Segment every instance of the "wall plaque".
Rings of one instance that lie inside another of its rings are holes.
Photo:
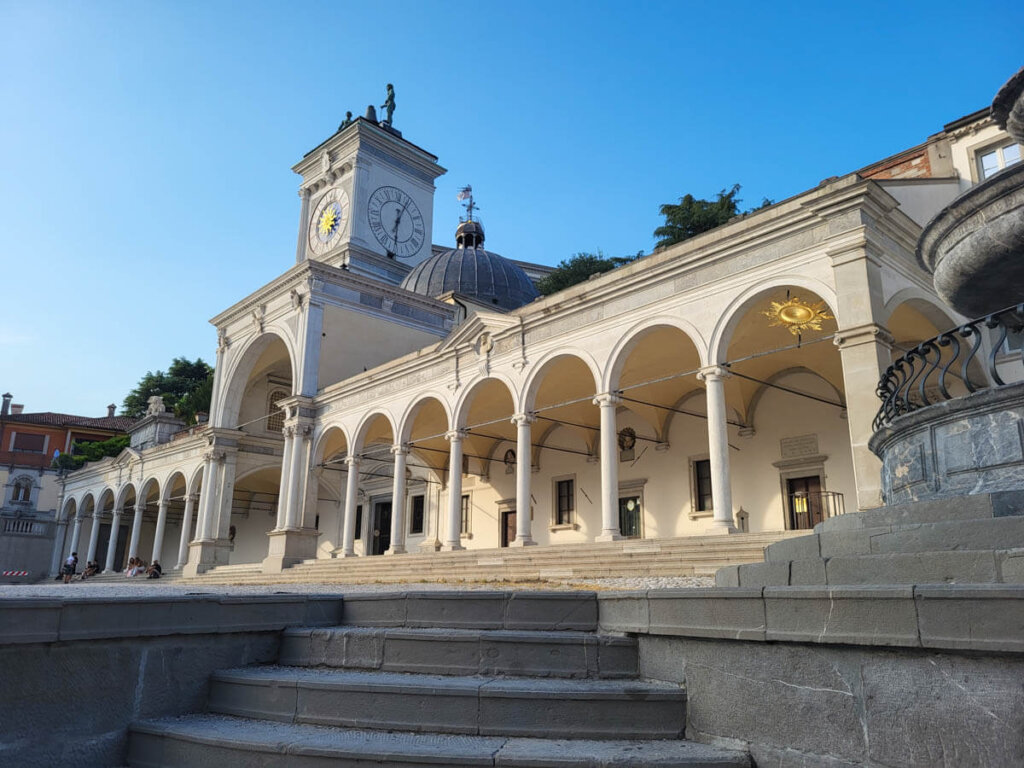
[[[781,458],[786,459],[817,455],[819,452],[817,434],[806,435],[784,438],[780,440],[780,444]]]

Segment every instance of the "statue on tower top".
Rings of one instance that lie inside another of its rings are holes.
[[[394,87],[390,82],[386,87],[387,92],[385,101],[380,108],[385,114],[382,124],[390,128],[392,124],[393,113],[396,107]]]
[[[459,190],[457,197],[458,202],[464,201],[463,205],[467,212],[467,221],[473,221],[473,211],[479,207],[474,203],[472,186],[468,185]]]

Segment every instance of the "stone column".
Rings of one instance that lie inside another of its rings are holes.
[[[705,383],[707,408],[707,419],[713,506],[714,514],[707,533],[736,533],[733,515],[731,492],[731,481],[729,463],[729,451],[724,383],[730,374],[723,366],[709,366],[698,372],[697,378]]]
[[[867,446],[873,432],[872,422],[881,404],[876,392],[879,380],[891,361],[893,337],[884,327],[872,324],[837,331],[835,342],[841,354],[849,431],[857,492],[857,507],[863,510],[883,505],[881,494],[881,462]]]
[[[214,477],[212,456],[206,456],[204,462],[202,486],[200,496],[195,531],[194,541],[200,542],[205,525],[205,520],[209,517],[211,508],[216,492],[216,483]]]
[[[95,559],[98,543],[99,531],[101,516],[100,510],[94,510],[92,517],[92,524],[86,560],[87,562]]]
[[[616,418],[616,409],[620,401],[618,395],[611,393],[603,393],[594,398],[592,402],[600,408],[600,444],[602,532],[594,540],[599,542],[614,541],[622,538],[619,527],[618,508],[619,491],[618,486],[618,440]]]
[[[355,512],[357,504],[359,465],[360,461],[358,456],[349,456],[344,460],[347,470],[345,501],[342,557],[354,557],[354,541],[356,533],[354,529],[355,523]]]
[[[159,502],[158,513],[154,538],[153,552],[152,557],[150,562],[155,561],[160,559],[165,531],[168,502],[162,497]]]
[[[55,525],[54,540],[54,544],[51,554],[51,562],[49,576],[54,577],[60,573],[62,562],[62,556],[68,522],[65,518],[57,521]],[[60,503],[63,504],[63,499]],[[59,505],[58,509],[62,508]]]
[[[391,448],[391,453],[395,457],[394,467],[390,545],[385,554],[392,555],[406,553],[405,540],[405,512],[406,490],[406,460],[408,453],[408,448],[404,445],[396,445]]]
[[[450,456],[448,486],[448,515],[447,528],[442,546],[442,551],[455,551],[465,549],[461,544],[460,532],[461,527],[462,467],[462,441],[466,434],[465,430],[454,430],[447,433],[445,437],[450,443]]]
[[[280,474],[279,493],[275,530],[283,530],[286,526],[288,501],[290,496],[289,490],[290,486],[294,439],[294,427],[287,426],[283,429],[284,441],[282,461]]]
[[[116,546],[123,509],[115,507],[113,513],[110,534],[108,540],[108,546],[105,563],[103,568],[104,572],[108,572],[113,571]]]
[[[311,425],[301,424],[294,427],[292,442],[290,477],[288,485],[288,501],[285,518],[285,530],[299,530],[302,526],[302,516],[304,497],[303,491],[307,479],[308,469],[308,458],[310,443]]]
[[[142,518],[145,508],[145,503],[136,498],[133,508],[133,519],[129,545],[129,558],[134,558],[138,556],[138,551],[141,533]]]
[[[77,551],[80,539],[82,520],[81,516],[76,513],[73,527],[68,556]]]
[[[509,546],[531,546],[536,544],[532,537],[531,503],[532,447],[531,426],[536,417],[532,414],[520,414],[513,417],[512,421],[517,428],[516,473],[516,538]]]
[[[175,567],[177,569],[183,569],[188,560],[190,535],[191,531],[191,520],[195,502],[198,498],[198,494],[187,494],[183,515],[178,554],[178,560]]]

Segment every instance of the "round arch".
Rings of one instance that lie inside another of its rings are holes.
[[[489,374],[479,376],[468,383],[462,394],[456,402],[451,423],[452,429],[459,429],[466,426],[466,418],[475,398],[489,382],[498,382],[504,385],[511,399],[513,411],[517,407],[519,390],[511,379],[503,373],[493,371]],[[515,413],[508,414],[510,419]]]
[[[545,355],[532,367],[523,387],[520,401],[517,405],[520,412],[528,412],[534,408],[537,396],[547,374],[561,361],[568,359],[580,361],[585,365],[591,376],[594,394],[598,394],[602,379],[601,371],[597,363],[590,354],[577,348],[562,348],[550,352]]]
[[[613,391],[618,388],[623,368],[630,354],[643,339],[648,334],[660,328],[673,328],[680,331],[687,336],[696,349],[700,367],[707,365],[708,355],[706,342],[697,327],[682,318],[672,315],[658,315],[641,321],[630,327],[612,349],[604,367],[604,377],[602,381],[602,391]]]
[[[443,411],[448,428],[452,429],[452,409],[450,403],[439,393],[428,391],[417,396],[404,411],[400,419],[399,436],[399,442],[404,443],[409,441],[416,418],[424,406],[431,402],[436,402]]]
[[[191,474],[186,485],[188,495],[196,493],[202,486],[204,470],[204,466],[201,462]]]
[[[180,485],[185,488],[182,495],[187,495],[187,480],[183,471],[179,470],[174,470],[164,481],[162,488],[161,499],[163,502],[168,503],[177,499],[172,496],[174,489]]]
[[[722,364],[727,362],[726,356],[736,328],[752,307],[766,295],[781,288],[795,287],[815,294],[817,298],[825,302],[837,323],[841,326],[837,309],[837,298],[834,290],[823,282],[803,276],[786,274],[775,276],[746,290],[734,299],[724,310],[712,334],[709,346],[709,364]]]
[[[286,351],[291,372],[291,385],[292,395],[297,393],[298,382],[296,360],[296,351],[287,331],[273,327],[252,339],[225,368],[224,376],[218,389],[216,402],[211,408],[215,422],[212,426],[234,428],[238,417],[246,387],[253,368],[262,355],[276,340],[282,343]]]
[[[130,481],[124,484],[117,492],[115,500],[115,508],[122,509],[127,499],[129,491],[133,493],[138,497],[137,490],[132,482]]]
[[[312,455],[314,465],[318,465],[327,459],[329,455],[334,455],[339,452],[342,445],[347,452],[351,443],[349,436],[344,427],[338,424],[332,424],[322,428],[314,440],[314,445]]]
[[[99,495],[96,505],[96,509],[98,512],[103,513],[107,511],[107,503],[109,499],[110,509],[113,510],[114,506],[114,502],[116,497],[114,489],[107,487]]]
[[[96,499],[92,491],[87,491],[82,497],[80,502],[77,505],[76,514],[79,518],[83,517],[90,510],[95,510],[96,506]]]
[[[354,438],[351,444],[350,453],[355,454],[363,451],[367,440],[373,436],[372,428],[379,419],[383,419],[390,430],[392,443],[394,443],[395,437],[398,433],[394,418],[388,410],[382,409],[376,409],[364,415],[354,434]]]
[[[940,333],[958,326],[961,322],[951,310],[941,305],[936,298],[917,286],[909,286],[898,291],[887,300],[884,307],[884,315],[881,324],[888,327],[895,312],[903,305],[908,305],[924,316],[937,328]]]
[[[64,500],[61,510],[58,522],[71,520],[73,516],[77,518],[78,510],[78,503],[74,497],[70,497]]]

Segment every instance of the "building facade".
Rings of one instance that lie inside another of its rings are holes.
[[[300,177],[300,218],[295,264],[282,275],[212,319],[219,343],[209,424],[185,430],[155,404],[121,456],[89,465],[68,478],[57,517],[68,525],[53,554],[76,549],[93,560],[105,535],[109,571],[134,554],[195,574],[224,564],[259,563],[270,573],[306,559],[511,546],[552,546],[627,538],[660,538],[807,528],[832,513],[881,505],[878,461],[868,448],[879,376],[895,355],[962,321],[940,302],[913,252],[923,224],[993,163],[1014,161],[1014,146],[982,113],[952,124],[921,146],[773,205],[554,295],[538,298],[530,279],[544,272],[484,250],[484,229],[470,215],[455,234],[454,246],[432,245],[433,181],[444,172],[434,157],[388,126],[357,118],[308,154],[293,168]]]

